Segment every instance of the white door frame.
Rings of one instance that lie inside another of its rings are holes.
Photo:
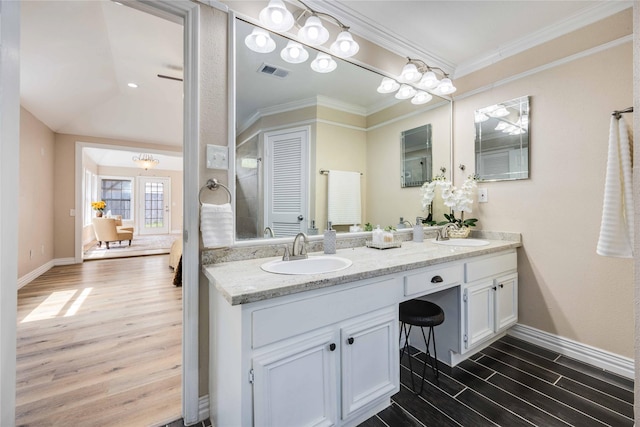
[[[14,207],[18,205],[18,183],[20,109],[19,76],[20,1],[0,1],[0,120],[0,231],[0,314],[0,425],[10,427],[15,426],[16,358],[17,264],[16,252],[18,215]],[[199,27],[200,4],[187,0],[138,0],[127,4],[150,13],[181,22],[184,27],[184,146],[183,150],[184,168],[184,235],[182,272],[183,278],[183,321],[182,414],[186,425],[194,424],[209,414],[199,414],[199,339],[199,249],[198,228],[199,104],[199,69],[198,64],[200,32]]]
[[[152,234],[169,234],[171,231],[171,177],[138,176],[136,180],[135,190],[136,208],[136,227],[139,235]],[[146,210],[145,205],[145,183],[154,181],[163,183],[163,200],[165,205],[163,209],[165,213],[163,219],[165,226],[160,230],[147,229],[144,227]]]
[[[18,188],[16,184],[19,180],[20,114],[19,79],[20,2],[0,1],[0,187],[0,363],[0,425],[10,427],[15,426],[16,380],[16,336],[18,263],[16,250],[18,238]]]

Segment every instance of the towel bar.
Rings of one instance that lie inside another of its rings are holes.
[[[199,191],[198,199],[201,206],[203,204],[201,196],[204,189],[207,188],[210,190],[216,190],[221,187],[227,192],[228,196],[228,203],[230,203],[232,199],[231,193],[229,189],[223,184],[219,183],[217,179],[213,178],[215,179],[208,179],[207,183],[202,187]]]

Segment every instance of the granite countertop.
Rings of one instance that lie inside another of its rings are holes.
[[[433,243],[426,239],[422,244],[409,241],[402,242],[402,247],[382,250],[365,247],[338,249],[335,255],[352,260],[352,265],[346,269],[330,273],[307,275],[287,275],[265,272],[260,267],[263,263],[282,258],[280,257],[262,258],[208,265],[203,266],[203,271],[212,284],[225,298],[232,305],[244,304],[315,289],[323,288],[404,271],[497,252],[520,247],[522,242],[511,240],[490,240],[490,245],[473,247],[453,246],[446,246]],[[308,254],[310,257],[323,255],[322,252]]]

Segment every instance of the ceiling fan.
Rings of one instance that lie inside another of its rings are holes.
[[[183,82],[183,78],[179,77],[175,77],[167,75],[161,74],[157,74],[157,77],[170,80],[179,81]]]

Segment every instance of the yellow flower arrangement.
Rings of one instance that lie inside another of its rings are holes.
[[[102,201],[92,202],[91,201],[91,205],[94,210],[99,211],[103,211],[106,207],[106,202]]]

